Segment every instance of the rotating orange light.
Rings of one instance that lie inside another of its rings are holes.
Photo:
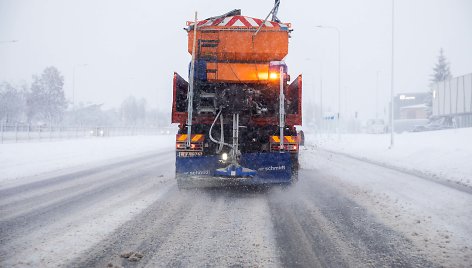
[[[271,72],[269,76],[270,79],[273,80],[278,79],[278,73],[272,72]]]
[[[258,75],[258,79],[261,80],[267,80],[269,75],[268,72],[259,72]]]

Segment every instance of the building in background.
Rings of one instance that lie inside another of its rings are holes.
[[[428,109],[427,104],[430,99],[430,93],[426,92],[421,93],[401,93],[396,95],[394,99],[394,105],[393,109],[394,115],[394,128],[395,132],[399,133],[413,131],[416,127],[425,125],[429,122],[427,113]]]
[[[401,107],[400,110],[399,119],[427,119],[428,117],[427,112],[428,108],[426,104],[416,104],[418,105],[413,105]]]
[[[472,127],[472,73],[466,75],[460,76],[449,80],[436,83],[432,85],[433,100],[432,101],[432,117],[437,119],[442,118],[451,118],[456,127]]]
[[[394,99],[394,120],[405,119],[427,119],[427,114],[426,110],[427,108],[426,104],[428,101],[429,93],[425,92],[426,93],[401,93],[396,95]]]

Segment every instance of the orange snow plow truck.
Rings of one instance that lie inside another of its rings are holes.
[[[176,136],[176,177],[179,187],[184,188],[191,187],[229,185],[289,184],[297,179],[298,169],[299,140],[295,126],[302,124],[302,75],[291,81],[287,66],[283,60],[288,53],[288,43],[292,31],[290,23],[282,23],[276,16],[279,5],[278,0],[265,20],[240,15],[241,10],[234,10],[223,15],[202,20],[187,22],[188,52],[193,56],[189,66],[188,82],[178,74],[174,72],[173,89],[172,122],[179,124],[179,130]]]

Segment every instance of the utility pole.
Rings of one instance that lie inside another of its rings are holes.
[[[394,0],[392,0],[392,33],[391,31],[392,36],[391,41],[392,41],[391,48],[391,83],[390,102],[391,106],[390,115],[390,133],[391,131],[390,140],[390,149],[392,149],[394,145],[394,28],[395,23],[394,25],[395,19],[394,21],[395,9]]]
[[[323,130],[324,131],[325,131],[324,126],[323,109],[323,69],[321,64],[320,85],[320,111],[321,115],[320,126]]]
[[[376,80],[376,95],[375,112],[375,119],[378,119],[378,103],[379,83],[379,79],[380,71],[377,71]]]

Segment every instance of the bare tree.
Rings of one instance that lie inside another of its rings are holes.
[[[67,102],[63,91],[64,79],[56,67],[47,67],[40,76],[33,76],[33,82],[31,86],[31,89],[27,96],[27,101],[28,111],[27,113],[29,121],[35,120],[44,120],[50,123],[56,122],[61,120],[65,110],[67,107]]]

